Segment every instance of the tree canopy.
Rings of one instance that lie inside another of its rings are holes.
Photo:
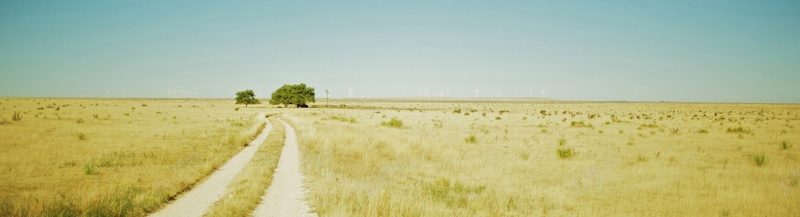
[[[315,102],[315,97],[314,88],[308,87],[303,83],[291,85],[285,84],[274,92],[273,92],[271,97],[270,104],[276,105],[279,104],[283,104],[285,108],[285,106],[291,104],[295,105],[298,107],[306,107],[308,102]]]
[[[244,91],[240,91],[236,93],[237,97],[236,98],[236,104],[245,104],[246,108],[248,104],[260,104],[261,102],[257,99],[255,97],[255,93],[251,90],[246,90]]]

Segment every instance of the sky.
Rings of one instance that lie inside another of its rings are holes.
[[[32,1],[0,1],[0,97],[168,97],[168,89],[189,90],[204,98],[233,98],[238,90],[253,89],[258,97],[266,97],[282,85],[303,83],[315,88],[318,98],[329,88],[333,97],[476,97],[500,97],[545,97],[573,100],[602,100],[704,102],[800,103],[800,1],[683,1],[281,1]]]

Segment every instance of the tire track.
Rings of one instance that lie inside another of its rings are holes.
[[[285,122],[281,120],[285,127],[286,135],[286,139],[272,182],[262,197],[262,201],[252,214],[256,217],[265,216],[317,216],[317,213],[312,213],[307,201],[303,200],[306,190],[303,185],[304,176],[300,171],[300,166],[298,146],[295,132],[293,128]]]
[[[265,119],[265,127],[263,131],[240,152],[230,159],[207,179],[189,191],[184,193],[171,203],[162,209],[150,215],[152,217],[201,216],[206,213],[211,204],[219,200],[222,195],[225,194],[227,186],[232,182],[234,178],[244,167],[250,160],[264,141],[272,129],[272,125],[268,119]]]

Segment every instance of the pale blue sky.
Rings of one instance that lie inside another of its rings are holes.
[[[316,88],[319,95],[328,87],[336,97],[348,96],[347,89],[352,87],[354,96],[378,97],[417,96],[421,88],[429,90],[429,96],[435,95],[443,88],[450,89],[449,96],[472,97],[476,88],[484,98],[501,92],[504,97],[525,96],[525,91],[546,90],[546,97],[566,99],[596,100],[750,102],[800,103],[800,1],[563,1],[412,1],[260,1],[231,3],[223,1],[4,1],[0,3],[0,97],[105,97],[107,89],[112,97],[121,97],[124,90],[128,97],[165,97],[168,88],[198,91],[198,97],[232,97],[237,90],[252,89],[262,97],[285,83],[304,83]]]

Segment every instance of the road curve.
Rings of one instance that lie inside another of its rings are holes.
[[[300,170],[299,154],[295,131],[292,127],[282,120],[281,121],[285,127],[286,134],[285,143],[276,169],[274,173],[272,182],[262,197],[261,204],[253,211],[253,216],[257,217],[266,216],[317,216],[317,213],[312,213],[308,204],[304,199],[304,195],[307,190],[303,187],[303,181],[304,177]]]
[[[240,152],[230,159],[221,167],[210,176],[204,182],[199,184],[189,191],[179,196],[176,200],[157,212],[150,215],[152,217],[175,217],[180,216],[191,217],[195,216],[199,217],[206,213],[210,205],[219,200],[222,195],[226,192],[226,188],[250,160],[264,141],[272,128],[270,121],[266,119],[266,125],[263,131]]]

